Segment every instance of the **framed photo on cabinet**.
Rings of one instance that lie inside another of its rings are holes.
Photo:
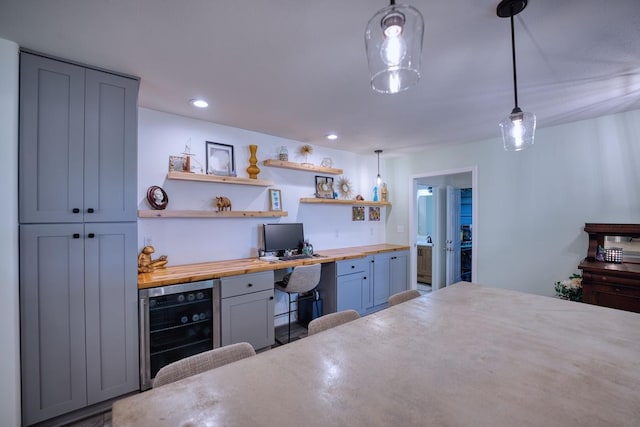
[[[269,210],[272,211],[282,211],[281,191],[278,189],[269,189]]]
[[[206,141],[206,173],[209,174],[223,176],[236,176],[235,166],[234,151],[233,145],[224,144],[215,142]]]

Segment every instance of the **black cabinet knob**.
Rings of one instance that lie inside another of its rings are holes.
[[[79,213],[80,211],[80,209],[78,208],[73,208],[72,211],[74,213]]]
[[[249,284],[246,286],[251,287],[254,285],[252,283],[247,283]]]
[[[352,265],[351,268],[354,269],[355,267],[356,266]]]
[[[272,300],[275,298],[272,296],[270,296],[269,299]]]
[[[95,234],[94,233],[90,233],[86,236],[89,238],[94,238],[95,236]]]
[[[367,280],[367,277],[365,276],[364,275],[363,280]]]
[[[78,233],[74,233],[73,236],[74,239],[76,239],[80,238],[80,234]]]
[[[89,213],[94,213],[94,209],[92,208],[88,208],[87,211]]]

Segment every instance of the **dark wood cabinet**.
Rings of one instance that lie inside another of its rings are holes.
[[[597,261],[596,254],[598,246],[604,247],[606,236],[618,236],[630,238],[640,238],[640,224],[612,224],[586,223],[585,230],[589,235],[589,244],[587,257],[580,263],[579,267],[583,272],[583,302],[618,309],[636,312],[640,312],[640,263],[626,261],[622,263],[616,263]]]

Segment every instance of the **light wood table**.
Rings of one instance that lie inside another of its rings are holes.
[[[113,408],[113,426],[413,426],[422,425],[445,426],[638,426],[640,422],[640,314],[472,284],[460,283],[335,328],[226,366],[116,402]]]

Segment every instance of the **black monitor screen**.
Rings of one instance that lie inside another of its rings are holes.
[[[281,252],[287,250],[294,250],[299,249],[303,244],[304,240],[303,223],[278,223],[276,224],[263,224],[263,239],[265,252]]]

